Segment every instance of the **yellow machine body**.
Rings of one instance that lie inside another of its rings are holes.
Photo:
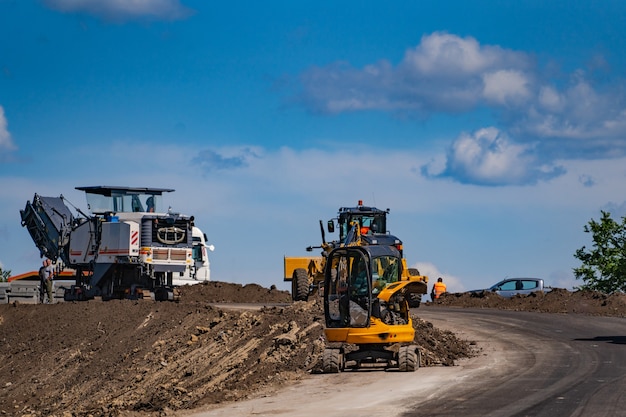
[[[368,327],[355,327],[327,328],[325,330],[326,339],[330,342],[338,342],[354,344],[382,344],[386,345],[398,343],[411,343],[414,339],[415,333],[407,306],[402,304],[398,304],[393,306],[406,320],[407,324],[386,324],[381,318],[370,316]],[[386,285],[378,295],[377,298],[382,301],[389,302],[393,296],[399,293],[422,293],[425,284],[421,281],[416,280],[412,281],[406,280]]]
[[[324,291],[325,337],[329,344],[324,350],[322,366],[324,372],[339,372],[347,367],[358,368],[365,364],[376,366],[396,367],[403,371],[413,371],[419,367],[419,348],[414,344],[415,332],[410,314],[409,298],[425,293],[426,283],[422,276],[416,276],[402,273],[405,263],[401,257],[401,253],[396,246],[369,245],[363,246],[358,245],[333,249],[328,256],[325,270]],[[345,349],[345,345],[351,345],[350,349]]]

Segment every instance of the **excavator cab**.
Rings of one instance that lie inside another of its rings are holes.
[[[421,282],[402,280],[403,263],[399,250],[393,246],[345,246],[331,250],[326,265],[324,291],[325,335],[329,344],[324,352],[322,365],[324,372],[338,372],[348,367],[358,368],[365,364],[399,368],[403,371],[414,371],[419,365],[419,352],[416,346],[412,345],[415,335],[407,301],[411,293],[422,291]]]

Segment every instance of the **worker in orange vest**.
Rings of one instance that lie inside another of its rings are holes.
[[[441,277],[439,277],[437,281],[433,286],[433,288],[431,292],[431,297],[433,301],[441,296],[441,294],[445,293],[447,289]]]

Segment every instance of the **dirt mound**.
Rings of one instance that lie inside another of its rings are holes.
[[[615,294],[609,295],[592,291],[571,291],[556,288],[551,291],[534,293],[527,295],[517,295],[511,298],[505,298],[494,293],[485,291],[477,293],[446,293],[433,303],[426,303],[430,306],[451,306],[467,308],[491,308],[522,311],[533,311],[551,313],[576,313],[600,316],[609,316],[626,317],[626,294]]]
[[[319,361],[324,346],[321,302],[292,302],[288,292],[264,288],[254,284],[244,286],[221,282],[210,282],[181,288],[181,299],[178,303],[122,300],[63,303],[51,305],[0,305],[0,413],[6,415],[144,416],[172,414],[174,410],[186,410],[268,393],[319,368]],[[457,339],[451,332],[438,330],[429,323],[416,319],[413,323],[417,330],[416,343],[422,347],[422,366],[442,364],[451,365],[455,360],[472,354],[471,343]],[[252,303],[251,309],[243,310],[238,305],[218,304],[213,303]]]
[[[184,286],[180,288],[181,298],[181,302],[186,304],[195,303],[273,303],[291,303],[291,296],[289,292],[278,290],[273,286],[269,289],[256,284],[251,284],[241,285],[216,281],[211,281],[191,286]]]

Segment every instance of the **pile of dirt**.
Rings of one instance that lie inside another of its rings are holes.
[[[180,302],[164,302],[120,300],[58,303],[53,305],[4,304],[0,309],[0,414],[20,416],[60,415],[95,416],[125,415],[130,416],[168,415],[177,410],[190,410],[212,404],[243,399],[269,393],[319,369],[324,343],[321,301],[291,303],[289,292],[264,288],[255,284],[243,285],[220,282],[209,282],[182,288]],[[453,333],[436,329],[432,324],[416,318],[413,323],[417,330],[416,344],[421,346],[422,366],[452,365],[457,359],[473,355],[472,343],[458,339]],[[250,303],[245,309],[240,303]]]
[[[511,298],[505,298],[495,293],[487,291],[475,293],[446,293],[433,303],[426,303],[430,306],[450,306],[466,308],[490,308],[520,311],[532,311],[548,313],[575,313],[599,316],[609,316],[626,317],[626,294],[618,293],[609,295],[593,291],[569,291],[565,289],[555,288],[548,292],[539,292],[526,295],[517,295]]]

